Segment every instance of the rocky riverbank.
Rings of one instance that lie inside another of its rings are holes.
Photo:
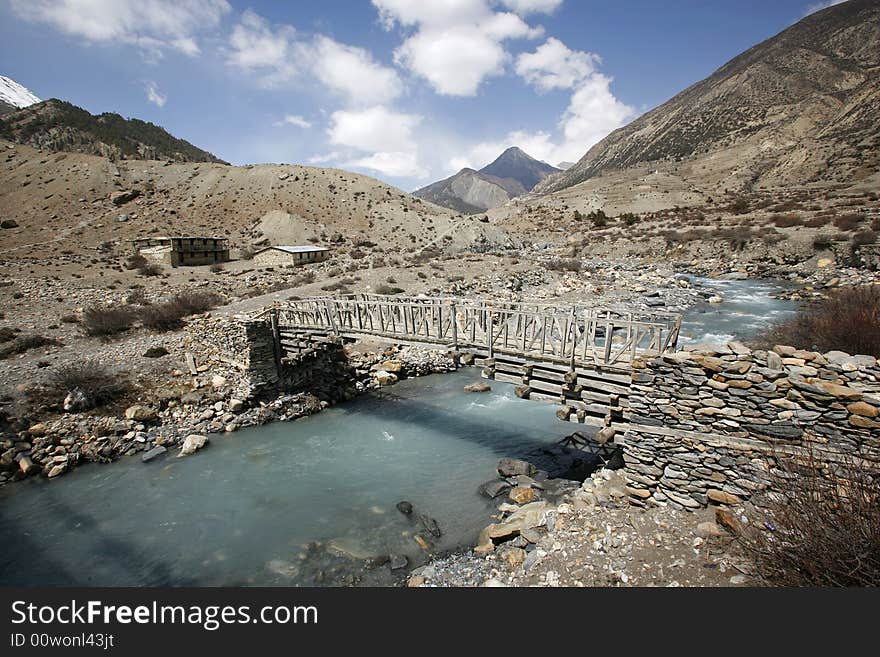
[[[752,509],[717,507],[688,512],[668,506],[645,508],[631,506],[628,501],[625,478],[621,472],[601,469],[557,503],[540,500],[517,506],[506,500],[499,508],[499,521],[486,529],[477,548],[441,557],[411,572],[405,583],[409,587],[608,586],[734,586],[756,584],[749,562],[737,552],[733,529],[755,517]]]
[[[331,355],[336,365],[324,369],[307,390],[282,394],[269,399],[240,398],[236,392],[248,387],[241,381],[242,373],[231,366],[221,374],[205,366],[204,376],[193,377],[192,389],[183,393],[170,391],[145,398],[125,409],[121,416],[68,412],[32,425],[4,438],[0,458],[0,485],[37,475],[55,478],[68,472],[83,462],[109,463],[121,457],[139,455],[146,462],[165,452],[180,447],[179,456],[186,456],[210,443],[210,436],[275,421],[290,421],[316,413],[333,404],[410,377],[454,371],[458,364],[443,353],[414,347],[390,347],[380,352],[346,352],[340,348]]]

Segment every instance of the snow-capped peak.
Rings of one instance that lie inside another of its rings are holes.
[[[42,101],[39,98],[26,88],[8,77],[0,76],[0,101],[18,108],[23,108]]]

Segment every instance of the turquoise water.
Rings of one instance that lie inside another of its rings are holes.
[[[414,564],[425,556],[412,535],[420,528],[394,507],[402,499],[438,522],[443,534],[433,547],[437,551],[472,543],[497,507],[477,493],[479,484],[494,477],[497,460],[507,456],[532,458],[545,446],[572,432],[573,427],[556,419],[554,406],[521,400],[513,394],[513,385],[493,381],[491,393],[465,394],[462,386],[479,379],[479,369],[413,379],[295,422],[278,423],[213,437],[209,447],[183,460],[166,455],[146,465],[137,457],[127,457],[110,466],[87,464],[57,480],[31,479],[0,490],[0,516],[6,529],[0,553],[0,585],[290,585],[312,583],[319,569],[332,567],[337,556],[371,557],[405,553]],[[313,540],[325,546],[303,558]],[[390,571],[386,565],[369,573],[372,578]]]
[[[771,324],[793,316],[798,307],[797,302],[772,298],[770,294],[781,290],[785,284],[772,281],[759,281],[753,280],[731,281],[693,277],[689,277],[692,282],[718,292],[724,301],[719,304],[701,303],[685,311],[680,335],[679,346],[694,343],[711,343],[722,344],[735,339],[746,339]]]

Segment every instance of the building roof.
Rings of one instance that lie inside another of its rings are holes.
[[[295,253],[318,252],[329,251],[330,249],[326,247],[308,245],[302,246],[287,246],[273,245],[260,250],[258,253],[273,249],[282,251],[291,254]]]

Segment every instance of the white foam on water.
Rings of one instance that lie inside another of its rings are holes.
[[[395,440],[395,436],[392,434],[388,432],[383,430],[382,432],[383,438],[386,441],[391,441]]]

